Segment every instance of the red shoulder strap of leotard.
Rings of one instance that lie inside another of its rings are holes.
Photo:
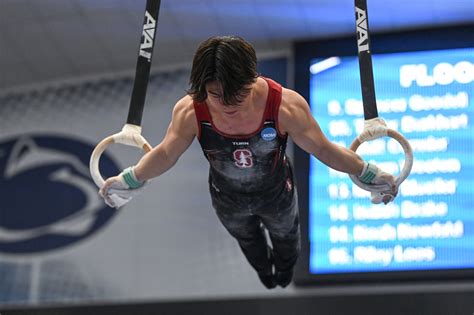
[[[282,86],[273,80],[268,78],[262,77],[267,82],[269,89],[265,113],[265,120],[272,120],[277,122],[278,118],[278,113],[282,97]]]

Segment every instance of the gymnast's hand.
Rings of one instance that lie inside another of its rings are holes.
[[[133,167],[129,167],[116,176],[108,178],[100,189],[99,192],[100,196],[104,198],[105,203],[109,206],[115,208],[119,208],[130,201],[134,197],[142,192],[148,182],[149,181],[142,182],[137,179],[135,175]]]
[[[372,203],[377,204],[382,203],[386,204],[392,201],[396,196],[398,192],[398,187],[395,180],[394,176],[381,170],[381,169],[374,164],[369,163],[365,163],[362,173],[359,177],[360,181],[366,184],[386,185],[387,190],[380,192],[371,192],[371,199]]]

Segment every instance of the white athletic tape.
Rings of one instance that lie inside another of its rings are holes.
[[[359,141],[362,143],[371,140],[386,136],[387,136],[387,128],[386,124],[384,120],[378,117],[373,119],[365,120],[364,123],[364,129],[362,133],[358,136]]]
[[[117,133],[112,136],[114,139],[115,143],[118,143],[130,146],[138,147],[139,148],[143,148],[143,146],[148,142],[142,137],[141,132],[141,127],[139,126],[129,124],[125,124],[121,132]]]

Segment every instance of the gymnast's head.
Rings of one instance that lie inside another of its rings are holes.
[[[219,98],[221,103],[228,106],[238,105],[249,95],[253,83],[255,83],[258,76],[257,69],[257,60],[255,51],[251,44],[246,41],[242,38],[237,36],[216,36],[208,39],[201,43],[195,52],[189,83],[191,88],[186,92],[197,102],[204,102],[208,97]]]

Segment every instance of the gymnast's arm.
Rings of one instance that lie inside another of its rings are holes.
[[[139,181],[144,181],[158,176],[162,174],[172,167],[191,144],[198,131],[197,123],[194,111],[193,102],[190,96],[186,96],[177,102],[174,108],[171,121],[168,128],[165,136],[161,143],[154,148],[148,153],[143,156],[134,168],[135,175]]]
[[[279,130],[282,134],[287,133],[297,145],[308,153],[313,155],[319,160],[328,166],[339,171],[359,176],[364,168],[364,161],[355,152],[331,142],[327,138],[323,133],[319,125],[312,115],[308,104],[304,98],[296,92],[289,89],[283,89],[282,100],[279,111]]]

